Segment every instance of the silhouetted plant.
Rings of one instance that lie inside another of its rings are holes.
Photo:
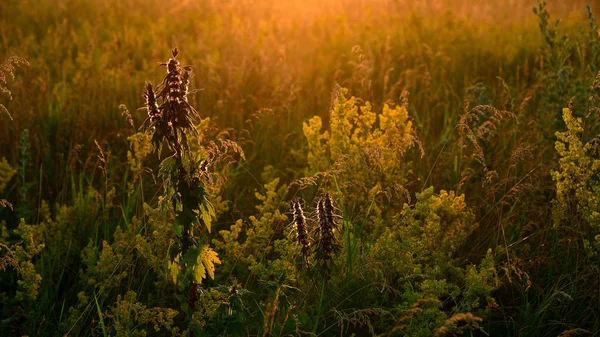
[[[159,65],[167,67],[167,74],[161,83],[155,87],[147,82],[143,96],[146,102],[148,117],[143,126],[144,130],[148,131],[152,134],[151,143],[159,155],[165,146],[175,152],[161,162],[159,173],[164,180],[164,188],[165,198],[171,202],[175,215],[171,228],[178,240],[170,247],[170,270],[175,283],[180,273],[184,273],[184,280],[191,283],[190,287],[189,304],[194,307],[197,297],[194,291],[206,276],[214,278],[214,264],[221,263],[216,254],[203,240],[201,234],[204,229],[211,231],[211,222],[215,212],[206,197],[206,169],[189,149],[188,134],[199,135],[193,122],[200,117],[198,113],[188,102],[187,97],[191,66],[182,67],[177,59],[178,51],[176,47],[172,52],[172,58]]]
[[[310,253],[310,244],[307,227],[307,222],[299,199],[295,199],[292,203],[293,215],[293,223],[295,226],[296,235],[295,242],[299,244],[301,248],[300,254],[302,255],[303,262],[305,266],[309,265],[308,257]]]
[[[334,231],[338,229],[336,221],[331,197],[328,192],[325,196],[319,199],[317,207],[317,214],[319,223],[317,228],[315,230],[315,243],[314,252],[317,263],[325,277],[328,277],[331,267],[333,257],[340,249],[340,245]]]

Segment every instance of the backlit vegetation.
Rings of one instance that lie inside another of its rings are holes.
[[[598,8],[581,2],[461,1],[410,2],[401,0],[179,1],[169,0],[93,1],[10,1],[0,4],[0,289],[0,336],[25,336],[593,336],[600,330],[600,27],[596,22]]]

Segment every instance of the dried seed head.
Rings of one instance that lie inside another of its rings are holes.
[[[334,229],[337,229],[337,225],[335,219],[333,204],[330,196],[327,193],[326,196],[321,198],[318,202],[317,209],[317,216],[319,221],[319,225],[315,231],[315,257],[323,269],[323,272],[327,275],[329,271],[329,265],[333,258],[333,255],[339,251],[340,247],[334,233]]]
[[[167,65],[167,72],[170,73],[178,72],[178,67],[180,63],[179,61],[173,58],[170,58]]]
[[[169,69],[166,79],[168,101],[171,102],[178,102],[179,100],[183,100],[183,96],[181,90],[181,86],[183,81],[181,77],[181,74],[178,68],[179,61],[176,65],[172,68],[174,69]],[[169,63],[169,67],[171,67],[171,60]]]
[[[188,90],[191,66],[182,67],[176,57],[179,53],[176,48],[172,50],[172,57],[166,62],[159,64],[167,67],[167,74],[159,85],[154,89],[148,83],[144,96],[147,102],[147,107],[150,118],[149,118],[153,133],[152,139],[155,149],[159,150],[164,144],[176,152],[177,157],[181,157],[182,151],[188,150],[188,145],[186,132],[189,131],[198,136],[194,123],[194,118],[198,118],[199,114],[188,102],[186,97]],[[188,72],[185,76],[181,72]]]
[[[182,79],[180,87],[181,95],[183,100],[186,101],[187,101],[188,88],[189,86],[190,72],[186,70],[183,71]]]
[[[152,84],[148,81],[146,84],[146,89],[143,96],[146,101],[146,107],[149,118],[151,123],[154,123],[160,116],[160,111],[156,99]]]
[[[308,265],[308,256],[310,249],[310,242],[308,237],[306,219],[299,199],[295,199],[292,203],[293,212],[295,229],[296,229],[296,242],[301,245],[301,252],[305,264]]]
[[[335,218],[333,203],[331,197],[329,193],[328,192],[325,196],[323,201],[325,214],[327,221],[333,229],[337,229],[338,227],[336,222],[335,221],[334,216]]]

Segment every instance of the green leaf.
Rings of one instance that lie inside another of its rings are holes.
[[[169,248],[169,256],[171,261],[174,261],[177,257],[177,261],[179,261],[180,249],[181,249],[180,245],[176,242],[175,242],[171,244]]]
[[[198,259],[200,255],[201,251],[200,248],[192,248],[194,249],[189,249],[185,252],[181,261],[182,264],[188,267],[193,267],[198,263]]]
[[[173,223],[171,227],[172,230],[176,236],[181,237],[183,232],[183,226],[181,226],[177,221]]]
[[[102,312],[98,303],[98,301],[96,296],[94,293],[94,298],[100,323],[102,329],[103,335],[104,337],[108,336],[106,328],[104,322]]]
[[[174,157],[167,157],[161,162],[159,170],[159,175],[166,177],[172,175],[176,172],[177,166],[177,159]]]

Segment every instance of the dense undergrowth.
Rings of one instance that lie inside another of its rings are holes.
[[[591,336],[600,332],[600,30],[595,18],[597,8],[578,3],[477,2],[441,2],[441,7],[400,1],[260,1],[10,1],[0,4],[0,239],[0,334],[12,336],[144,336],[148,335],[225,336]]]

